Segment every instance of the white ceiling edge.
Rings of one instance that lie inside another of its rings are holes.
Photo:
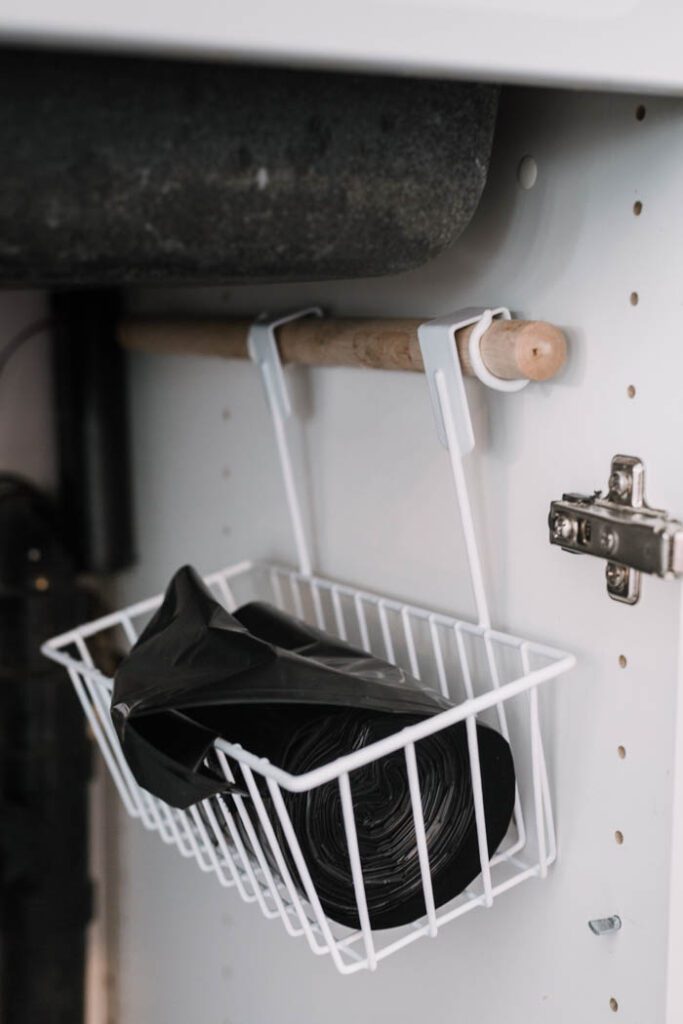
[[[217,59],[236,59],[371,70],[492,81],[667,94],[683,94],[683,68],[679,43],[683,27],[683,6],[672,0],[576,0],[571,3],[554,0],[298,0],[292,4],[279,0],[195,0],[191,3],[174,0],[121,0],[116,4],[95,5],[81,0],[0,0],[0,43],[70,46]]]

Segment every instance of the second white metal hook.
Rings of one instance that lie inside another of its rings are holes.
[[[507,391],[518,391],[529,381],[506,381],[491,375],[484,364],[479,348],[482,335],[495,317],[511,319],[510,311],[504,307],[489,309],[482,307],[469,307],[424,323],[417,329],[438,436],[445,448],[449,446],[443,406],[437,385],[437,374],[439,374],[449,398],[450,413],[453,419],[453,430],[460,456],[473,451],[475,441],[455,335],[459,329],[475,324],[470,338],[469,355],[475,374],[482,383],[496,390]]]
[[[250,358],[258,367],[261,372],[269,403],[273,403],[282,417],[286,419],[291,416],[291,405],[282,366],[275,333],[278,327],[286,323],[309,316],[323,317],[322,308],[313,306],[271,319],[264,314],[257,318],[251,326],[248,334],[247,345]]]
[[[320,307],[309,307],[271,320],[263,316],[255,321],[250,328],[247,345],[250,357],[260,371],[275,432],[278,453],[297,552],[300,572],[308,577],[311,573],[311,562],[301,510],[284,423],[291,415],[292,410],[275,334],[276,328],[288,322],[310,315],[323,316]]]

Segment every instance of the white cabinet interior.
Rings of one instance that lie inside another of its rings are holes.
[[[516,89],[504,96],[488,186],[473,222],[453,249],[422,269],[392,279],[136,294],[134,308],[242,314],[319,304],[341,315],[432,316],[472,304],[508,305],[518,316],[551,320],[567,331],[570,358],[561,378],[511,395],[488,392],[468,381],[478,443],[468,465],[495,623],[573,651],[579,666],[542,700],[560,853],[547,881],[524,886],[440,935],[391,958],[377,974],[343,978],[199,872],[119,813],[117,1012],[120,1023],[306,1024],[413,1020],[573,1024],[616,1018],[628,1024],[680,1021],[683,1013],[679,963],[683,934],[671,899],[683,890],[682,728],[677,726],[681,585],[645,577],[641,602],[630,608],[607,599],[601,562],[570,556],[548,545],[546,518],[549,501],[568,489],[592,490],[617,452],[642,457],[656,500],[673,513],[683,513],[681,462],[683,348],[679,343],[683,241],[681,186],[683,108],[679,101]],[[470,612],[471,602],[443,454],[436,445],[424,376],[359,370],[295,368],[287,376],[304,424],[297,433],[299,468],[308,481],[316,568],[328,575],[457,613]],[[184,561],[206,572],[250,554],[291,563],[293,553],[260,381],[249,364],[135,354],[130,359],[135,501],[140,562],[121,587],[122,602],[157,592]],[[595,937],[586,922],[617,913],[624,924],[619,934]]]

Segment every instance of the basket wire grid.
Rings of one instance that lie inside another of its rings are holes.
[[[569,671],[576,659],[562,651],[490,628],[479,557],[448,387],[437,369],[434,384],[443,420],[465,536],[479,622],[472,623],[312,575],[284,424],[289,409],[271,325],[258,325],[262,348],[252,347],[252,356],[261,369],[273,423],[299,558],[299,570],[247,561],[206,577],[206,584],[230,612],[247,600],[267,600],[277,607],[397,665],[454,702],[451,708],[303,774],[294,775],[234,744],[218,739],[214,751],[226,782],[235,782],[233,763],[237,763],[249,795],[214,796],[185,811],[172,807],[138,786],[128,766],[110,717],[112,682],[96,665],[99,639],[113,634],[121,648],[131,647],[162,600],[162,594],[57,636],[44,645],[43,652],[66,668],[127,812],[228,888],[234,887],[245,902],[257,904],[266,918],[279,918],[290,936],[305,936],[314,954],[329,954],[341,974],[374,969],[380,961],[423,936],[435,936],[443,925],[479,906],[491,907],[495,897],[535,876],[544,877],[556,854],[554,823],[539,711],[538,686]],[[381,932],[371,930],[353,804],[353,771],[402,750],[404,754],[425,914],[408,926]],[[465,722],[481,875],[458,897],[440,908],[435,906],[416,752],[420,740],[460,722]],[[360,928],[353,929],[335,923],[324,913],[282,793],[306,793],[327,783],[337,784]],[[493,858],[489,854],[476,723],[490,718],[513,749],[517,781],[513,817],[509,832]]]

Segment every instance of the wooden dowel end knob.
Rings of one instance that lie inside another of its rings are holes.
[[[504,380],[527,379],[538,381],[545,381],[555,376],[566,361],[566,339],[564,333],[554,325],[541,321],[499,320],[493,321],[482,337],[480,343],[480,352],[485,365],[492,374]],[[457,332],[458,350],[465,373],[473,373],[469,352],[469,343],[472,326]]]

